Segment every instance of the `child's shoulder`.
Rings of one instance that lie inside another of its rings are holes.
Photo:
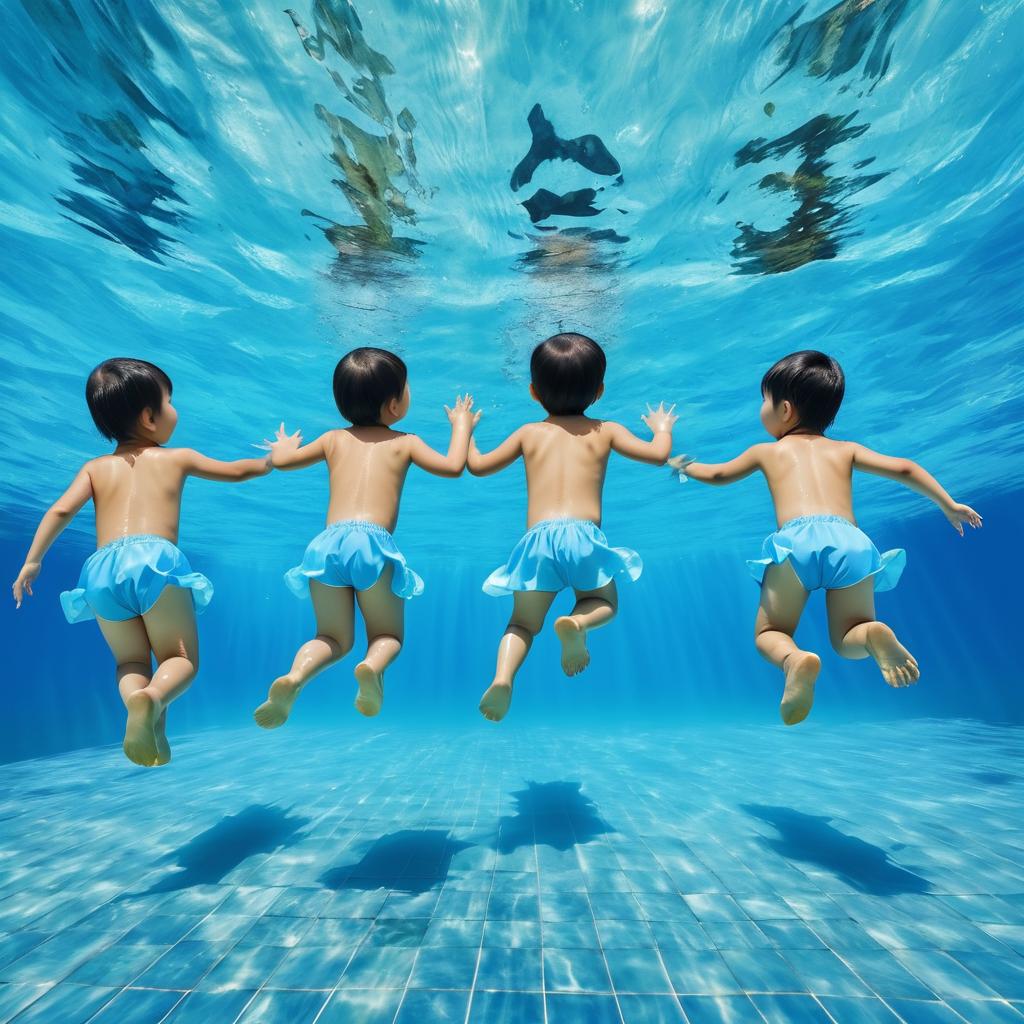
[[[327,451],[335,450],[339,451],[351,446],[376,445],[382,443],[395,443],[401,445],[416,441],[418,437],[415,433],[400,431],[383,427],[363,428],[357,426],[331,429],[321,436]]]
[[[583,415],[558,417],[556,421],[550,418],[526,422],[519,430],[538,433],[561,429],[569,427],[580,427],[590,430],[600,430],[617,426],[614,422],[590,417]]]

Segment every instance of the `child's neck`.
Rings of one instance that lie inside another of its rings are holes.
[[[160,447],[161,445],[154,440],[145,438],[138,438],[119,442],[113,454],[120,454],[127,451],[131,451],[145,448]]]

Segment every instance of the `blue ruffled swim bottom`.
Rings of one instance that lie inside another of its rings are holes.
[[[768,566],[788,560],[804,588],[809,591],[822,588],[830,590],[850,587],[871,576],[875,577],[875,591],[883,591],[895,588],[905,567],[906,555],[904,549],[893,549],[882,554],[859,528],[847,519],[833,515],[812,515],[796,518],[786,522],[763,542],[761,558],[747,561],[751,574],[761,584]]]
[[[391,589],[397,596],[408,599],[421,594],[424,588],[423,580],[408,567],[390,532],[380,525],[362,520],[343,520],[330,525],[309,543],[301,564],[285,573],[284,579],[290,590],[299,597],[308,597],[308,579],[333,587],[351,587],[360,591],[367,590],[375,584],[389,564],[393,566]]]
[[[100,547],[84,563],[76,589],[61,593],[60,600],[66,619],[72,623],[98,617],[109,621],[124,621],[144,614],[153,608],[167,585],[191,589],[196,613],[202,612],[213,597],[213,585],[207,577],[192,570],[187,558],[170,539],[154,535],[127,535]]]
[[[520,591],[539,591],[556,592],[568,587],[582,591],[599,589],[618,576],[634,581],[641,575],[643,564],[638,552],[626,548],[611,548],[600,528],[591,521],[568,518],[557,518],[540,522],[529,529],[512,551],[505,565],[493,571],[483,584],[482,591],[493,596],[501,596]]]

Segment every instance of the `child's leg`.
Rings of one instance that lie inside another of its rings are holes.
[[[556,592],[530,591],[515,593],[513,613],[498,648],[497,664],[494,680],[481,699],[479,709],[486,719],[497,722],[506,715],[511,700],[511,691],[515,676],[529,652],[534,637],[539,633],[550,605],[556,596]]]
[[[294,656],[290,671],[273,682],[266,701],[254,712],[255,721],[263,728],[276,728],[285,722],[299,693],[312,678],[348,653],[353,644],[354,620],[353,589],[348,587],[330,587],[311,579],[310,592],[316,619],[317,636],[302,645]]]
[[[820,660],[817,655],[799,649],[792,638],[809,596],[790,564],[785,562],[767,567],[761,588],[761,597],[755,625],[755,643],[760,654],[785,672],[785,687],[780,709],[781,716],[787,725],[796,724],[806,718],[812,706],[816,679],[820,670]]]
[[[116,661],[116,672],[120,696],[127,708],[129,697],[137,691],[145,688],[150,682],[152,674],[151,652],[149,639],[142,617],[121,621],[97,619],[101,631]],[[136,763],[148,766],[166,764],[170,759],[170,752],[163,726],[166,719],[162,716],[158,719],[155,729],[155,755],[147,746],[140,751],[133,740],[130,750],[127,734],[124,747],[126,755]]]
[[[886,682],[891,686],[898,687],[914,684],[920,675],[916,660],[899,642],[890,627],[875,619],[873,578],[869,577],[854,586],[828,591],[826,597],[831,641],[836,651],[845,658],[858,659],[870,656],[876,661]]]
[[[190,686],[198,668],[198,641],[193,600],[190,589],[167,585],[156,603],[142,618],[157,665],[147,686],[139,690],[125,701],[129,711],[129,729],[134,728],[136,737],[145,737],[140,742],[147,743],[151,720],[158,751],[158,765],[170,760],[170,748],[165,734],[167,706]]]
[[[404,600],[391,590],[393,567],[389,565],[374,585],[365,591],[357,592],[357,600],[366,626],[367,650],[365,657],[353,671],[360,688],[354,706],[364,715],[371,718],[380,712],[383,696],[383,677],[385,670],[400,653],[404,637]]]
[[[614,580],[602,587],[589,591],[575,591],[576,603],[570,615],[558,617],[553,626],[562,646],[561,664],[566,675],[574,675],[583,671],[589,663],[590,656],[586,646],[586,635],[588,631],[604,625],[615,616],[617,609],[617,593]]]

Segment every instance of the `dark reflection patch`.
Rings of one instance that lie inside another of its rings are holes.
[[[541,187],[521,203],[536,231],[546,232],[542,235],[526,234],[535,246],[519,257],[518,264],[531,272],[582,269],[608,269],[618,263],[618,255],[607,251],[604,244],[622,245],[629,239],[611,228],[594,229],[582,228],[561,229],[541,222],[553,217],[593,218],[605,213],[605,208],[596,204],[603,187],[580,187],[560,194]],[[623,185],[621,166],[598,135],[589,133],[570,139],[561,138],[537,102],[527,116],[532,138],[529,150],[516,166],[511,176],[510,185],[512,192],[531,182],[539,167],[547,161],[559,160],[574,163],[585,170],[614,179],[610,184],[613,188]],[[625,210],[617,209],[618,214],[626,214]],[[524,236],[509,232],[514,238]]]
[[[794,171],[775,171],[764,176],[757,185],[761,190],[790,195],[799,205],[782,226],[773,230],[763,230],[743,221],[736,223],[739,230],[732,250],[735,272],[742,274],[767,274],[787,272],[813,261],[834,258],[842,241],[854,234],[850,229],[851,211],[842,201],[885,177],[888,171],[864,175],[844,176],[831,174],[832,163],[824,157],[835,145],[862,136],[870,125],[853,123],[856,112],[844,116],[818,115],[791,132],[774,140],[754,139],[736,152],[736,167],[784,157],[797,150],[803,158]]]
[[[345,261],[358,258],[362,276],[370,276],[370,264],[376,257],[387,261],[415,258],[424,242],[396,234],[396,221],[412,226],[417,220],[410,193],[423,200],[433,194],[419,182],[414,139],[416,119],[406,107],[395,114],[388,104],[384,78],[396,72],[390,60],[367,43],[356,9],[346,0],[315,0],[312,10],[313,31],[307,28],[293,9],[286,10],[309,57],[323,64],[340,95],[349,106],[377,124],[382,132],[366,131],[344,115],[317,103],[313,110],[327,131],[331,145],[329,156],[339,176],[331,180],[345,198],[360,223],[347,225],[315,213],[325,237]],[[340,70],[328,64],[333,53],[345,66]]]

